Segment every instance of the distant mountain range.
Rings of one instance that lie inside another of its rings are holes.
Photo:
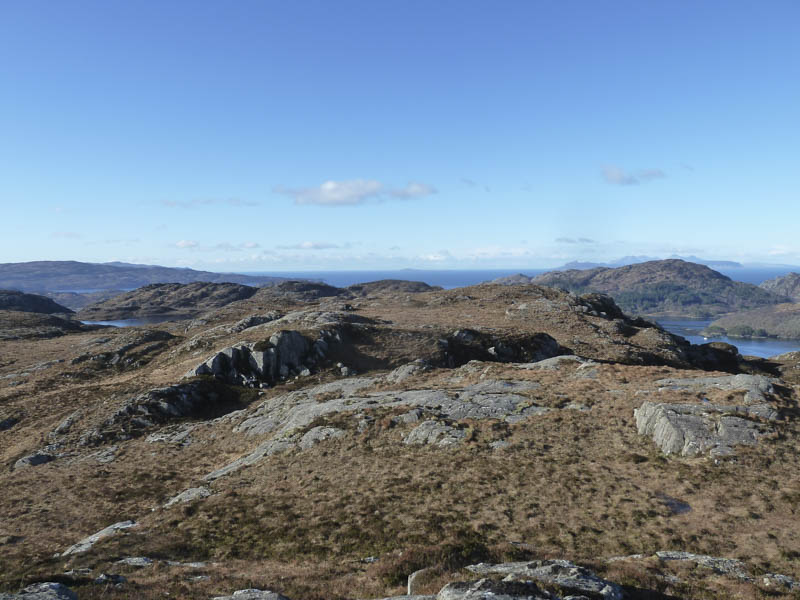
[[[130,290],[154,283],[190,283],[200,281],[215,283],[228,282],[260,287],[286,281],[286,277],[254,276],[193,270],[188,268],[174,268],[150,265],[142,265],[116,262],[99,264],[73,261],[36,261],[32,262],[0,264],[0,288],[29,292],[71,292],[86,293],[115,290]]]

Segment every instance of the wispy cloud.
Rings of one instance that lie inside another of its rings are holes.
[[[280,245],[276,248],[282,249],[305,250],[320,250],[346,248],[347,246],[324,242],[318,242],[306,241],[297,244],[289,245]]]
[[[409,182],[405,187],[393,188],[375,180],[356,179],[343,181],[327,181],[317,187],[291,188],[280,186],[274,188],[274,192],[291,197],[297,205],[347,206],[361,205],[371,200],[380,200],[389,198],[404,199],[409,199],[427,196],[437,193],[436,189],[430,185],[418,182]]]
[[[555,240],[556,243],[563,244],[596,244],[597,242],[592,239],[583,237],[575,238],[564,237],[560,237]]]
[[[168,207],[175,208],[192,209],[211,206],[248,207],[258,206],[258,202],[246,201],[236,198],[218,199],[220,198],[206,198],[204,199],[195,199],[187,201],[165,200],[161,201],[162,205]]]
[[[71,231],[55,231],[50,234],[50,238],[55,239],[82,239],[83,236],[81,234]]]
[[[199,246],[198,242],[191,240],[180,240],[174,244],[175,247],[183,249],[187,249],[196,248]]]
[[[656,168],[640,169],[634,172],[627,172],[621,168],[613,165],[609,165],[602,168],[602,176],[606,182],[615,185],[629,186],[648,182],[657,179],[665,178],[666,174],[663,170]]]

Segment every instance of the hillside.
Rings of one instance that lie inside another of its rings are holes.
[[[75,328],[44,339],[33,334],[46,323],[8,317],[9,335],[0,346],[0,540],[0,598],[35,598],[2,594],[44,582],[70,587],[82,599],[232,598],[233,591],[256,588],[275,592],[241,592],[236,600],[338,600],[400,596],[410,575],[418,600],[483,598],[700,599],[790,599],[800,581],[797,546],[800,455],[797,451],[799,366],[794,353],[779,361],[746,360],[724,343],[693,346],[647,321],[626,317],[606,295],[577,296],[548,287],[487,285],[413,293],[390,284],[363,285],[354,293],[318,284],[294,283],[267,289],[203,313],[202,319],[135,328]]]
[[[72,313],[70,309],[57,303],[51,299],[43,296],[24,293],[13,290],[6,290],[0,289],[0,310],[7,310],[48,314],[61,313]]]
[[[0,287],[23,291],[46,292],[94,292],[102,290],[129,290],[155,283],[189,283],[199,281],[218,283],[227,282],[255,286],[270,285],[287,279],[278,277],[252,276],[198,271],[186,268],[175,268],[147,265],[132,265],[124,263],[109,263],[101,264],[70,261],[37,261],[21,263],[0,263]]]
[[[759,287],[770,292],[786,297],[795,302],[800,302],[800,274],[792,272],[786,275],[762,282]]]
[[[219,308],[233,302],[251,297],[259,290],[255,287],[230,283],[193,282],[188,284],[168,283],[151,284],[132,291],[123,293],[106,300],[83,307],[77,314],[79,319],[89,321],[130,319],[148,317],[162,317],[169,316],[177,319],[195,316],[212,309]]]
[[[787,339],[800,339],[800,304],[794,303],[784,303],[746,311],[739,312],[724,316],[714,321],[703,331],[703,335],[711,336],[722,335],[747,338],[754,337],[773,337]]]
[[[785,301],[783,297],[753,285],[734,281],[706,266],[675,259],[668,259],[628,265],[616,268],[601,267],[585,270],[554,271],[531,278],[521,276],[499,279],[497,283],[510,284],[531,283],[564,289],[575,293],[598,292],[610,294],[624,311],[636,314],[706,317],[773,304]]]

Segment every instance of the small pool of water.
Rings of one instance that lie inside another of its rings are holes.
[[[800,350],[800,340],[791,340],[767,338],[761,339],[733,338],[726,336],[719,336],[707,339],[699,333],[711,323],[711,319],[659,318],[652,318],[665,329],[671,333],[682,336],[694,344],[702,344],[712,342],[724,342],[737,346],[740,354],[761,357],[765,358],[788,352]]]
[[[156,324],[172,321],[184,320],[186,317],[164,316],[155,316],[151,317],[146,317],[117,320],[100,320],[96,321],[86,320],[80,322],[89,325],[99,325],[117,327],[132,327]]]

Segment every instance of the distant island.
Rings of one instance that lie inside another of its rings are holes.
[[[656,316],[681,316],[699,318],[708,318],[733,312],[778,304],[789,300],[786,296],[755,285],[735,281],[707,266],[678,259],[669,259],[642,262],[614,268],[602,267],[553,271],[534,277],[516,275],[498,279],[493,282],[509,285],[530,283],[563,289],[578,294],[598,292],[610,295],[623,310],[629,313]]]

